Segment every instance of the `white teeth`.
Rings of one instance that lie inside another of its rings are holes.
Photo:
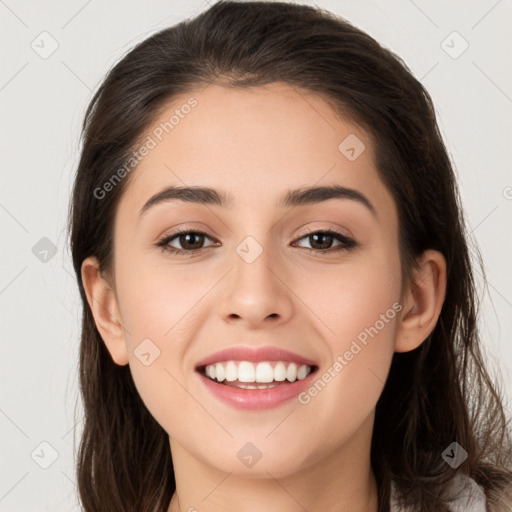
[[[223,366],[219,363],[218,362],[215,366],[216,379],[220,382],[222,382],[225,378],[225,371]]]
[[[238,372],[238,380],[241,382],[255,382],[255,367],[251,362],[243,361],[239,363]]]
[[[256,381],[260,383],[271,383],[274,379],[274,372],[272,366],[266,362],[262,362],[257,364],[256,371]]]
[[[296,380],[297,376],[297,366],[295,363],[291,363],[288,367],[286,377],[288,381],[293,382]]]
[[[274,380],[278,381],[279,382],[284,381],[286,378],[287,370],[286,372],[286,367],[282,362],[278,362],[274,368]]]
[[[229,361],[226,367],[226,379],[229,383],[230,382],[237,380],[238,376],[238,372],[236,364],[232,361]]]
[[[300,380],[304,379],[308,374],[308,369],[307,365],[301,365],[297,370],[297,379]],[[217,372],[217,379],[219,379],[218,369]]]
[[[309,365],[302,365],[298,366],[297,363],[280,361],[276,363],[272,362],[263,362],[255,363],[247,361],[224,361],[205,366],[205,372],[206,376],[213,380],[232,382],[237,380],[241,383],[249,383],[268,384],[274,381],[279,382],[287,381],[292,382],[306,378],[311,373],[312,369]],[[269,387],[268,385],[258,386],[249,386],[242,386],[251,389],[261,389]]]

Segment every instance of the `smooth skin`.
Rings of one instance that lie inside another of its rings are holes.
[[[370,463],[370,446],[376,405],[388,375],[393,353],[414,350],[429,336],[438,320],[446,290],[446,262],[438,251],[426,250],[413,283],[402,283],[398,242],[398,216],[395,202],[376,172],[372,140],[359,126],[340,118],[320,96],[303,92],[283,83],[243,90],[215,83],[174,99],[140,139],[144,139],[192,96],[199,102],[141,161],[120,201],[115,220],[115,276],[102,273],[94,256],[84,260],[81,275],[96,325],[116,365],[129,365],[138,391],[150,412],[169,435],[177,486],[168,511],[249,512],[294,512],[298,511],[377,512],[377,485]],[[218,350],[237,345],[282,347],[316,361],[321,376],[366,328],[371,326],[397,302],[403,307],[307,405],[293,399],[277,407],[261,411],[241,411],[217,400],[204,386],[194,368],[199,360]],[[275,205],[289,189],[336,184],[356,189],[373,203],[376,215],[355,199],[341,199],[284,209]],[[167,186],[209,186],[234,197],[232,208],[173,200],[151,207],[139,218],[139,212],[148,199]],[[155,244],[179,227],[207,233],[203,243],[177,237],[167,245],[178,249],[203,248],[191,256],[168,253]],[[357,242],[355,248],[335,251],[341,241],[316,242],[302,230],[323,231],[335,228]],[[367,148],[352,162],[337,148],[349,134],[355,134]],[[252,263],[247,263],[235,249],[250,235],[263,250]],[[133,352],[147,338],[160,350],[160,355],[146,367]],[[263,454],[257,463],[248,468],[236,455],[249,441]],[[322,254],[318,247],[332,251]]]

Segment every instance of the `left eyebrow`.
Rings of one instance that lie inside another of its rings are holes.
[[[333,199],[346,199],[356,201],[363,205],[375,216],[377,216],[376,209],[367,197],[357,190],[337,185],[332,186],[312,187],[306,187],[287,191],[284,195],[278,202],[276,206],[280,208],[296,207],[305,205],[314,204]],[[234,204],[234,197],[224,192],[208,187],[193,186],[189,187],[173,186],[169,186],[152,196],[144,205],[140,211],[139,216],[155,205],[173,200],[177,200],[199,204],[220,206],[226,208],[232,208]]]

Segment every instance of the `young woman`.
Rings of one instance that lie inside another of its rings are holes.
[[[511,511],[512,498],[512,449],[502,400],[485,367],[477,330],[477,300],[462,208],[451,164],[437,126],[430,96],[399,58],[347,22],[320,8],[279,2],[220,2],[195,18],[161,31],[139,44],[114,66],[92,99],[84,122],[83,145],[70,208],[70,243],[83,306],[79,380],[86,414],[77,467],[80,497],[85,512],[112,511],[328,511],[337,512],[433,511]]]

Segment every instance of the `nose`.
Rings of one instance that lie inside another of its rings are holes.
[[[293,313],[293,293],[290,287],[290,278],[279,264],[276,258],[272,258],[271,251],[259,249],[257,257],[246,257],[256,248],[250,245],[240,247],[233,259],[233,267],[227,276],[222,292],[222,298],[219,303],[220,313],[226,322],[244,324],[247,329],[261,328],[267,324],[278,325],[287,321]],[[244,252],[244,248],[249,250]]]

